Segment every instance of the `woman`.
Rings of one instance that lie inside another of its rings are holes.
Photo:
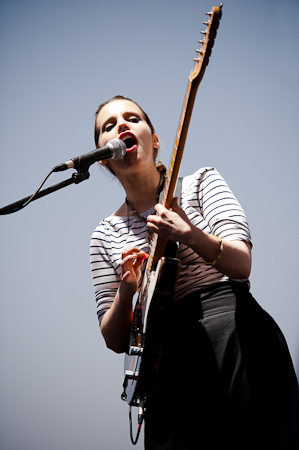
[[[126,142],[127,152],[123,159],[101,161],[119,180],[125,190],[126,200],[115,213],[100,222],[91,239],[91,262],[100,327],[108,348],[119,353],[126,351],[132,319],[132,299],[139,287],[152,233],[156,233],[170,240],[179,242],[180,271],[170,315],[157,382],[153,393],[147,403],[145,422],[145,449],[215,449],[224,443],[235,449],[256,448],[254,449],[298,449],[298,385],[287,346],[281,332],[273,320],[253,299],[248,289],[251,264],[251,238],[244,211],[218,172],[211,168],[201,169],[183,180],[180,206],[175,198],[169,211],[157,202],[166,168],[155,163],[159,146],[159,140],[148,117],[138,104],[124,97],[118,96],[101,105],[96,113],[95,132],[96,147],[101,147],[115,137]]]

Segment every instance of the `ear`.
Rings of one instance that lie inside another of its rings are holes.
[[[155,132],[153,135],[153,148],[155,149],[159,149],[159,145],[160,146],[158,137]]]

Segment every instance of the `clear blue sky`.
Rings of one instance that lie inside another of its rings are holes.
[[[76,0],[0,0],[0,108],[1,184],[0,207],[31,194],[52,167],[70,158],[92,150],[94,113],[99,103],[116,94],[122,94],[136,99],[151,117],[163,146],[160,158],[168,165],[187,82],[206,11],[219,3],[203,0],[126,0]],[[131,449],[128,424],[128,407],[120,399],[123,376],[123,357],[106,350],[97,323],[92,283],[89,266],[89,239],[99,220],[114,211],[123,202],[124,194],[118,182],[111,180],[96,164],[91,167],[89,180],[36,201],[20,212],[1,218],[0,414],[0,450],[78,450]],[[251,289],[258,302],[276,319],[286,336],[297,372],[299,368],[298,323],[299,314],[298,275],[298,159],[299,0],[225,0],[223,16],[210,63],[199,89],[187,141],[181,175],[186,175],[203,166],[215,166],[225,178],[245,210],[250,224],[254,244]],[[47,185],[54,184],[72,175],[71,171],[52,175]],[[143,448],[141,437],[136,449]]]

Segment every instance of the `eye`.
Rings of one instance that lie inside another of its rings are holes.
[[[130,116],[128,119],[130,122],[137,123],[141,120],[138,116],[132,115],[134,116]]]
[[[103,132],[109,132],[114,126],[114,124],[112,123],[108,123],[104,125],[103,128]]]

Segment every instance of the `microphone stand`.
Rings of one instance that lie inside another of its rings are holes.
[[[72,177],[50,187],[40,191],[33,197],[31,201],[35,200],[39,198],[61,189],[72,184],[78,184],[83,181],[89,178],[90,174],[88,170],[89,166],[81,171],[72,174]],[[22,206],[33,196],[29,196],[18,201],[8,205],[0,209],[0,215],[10,214],[22,209]]]

